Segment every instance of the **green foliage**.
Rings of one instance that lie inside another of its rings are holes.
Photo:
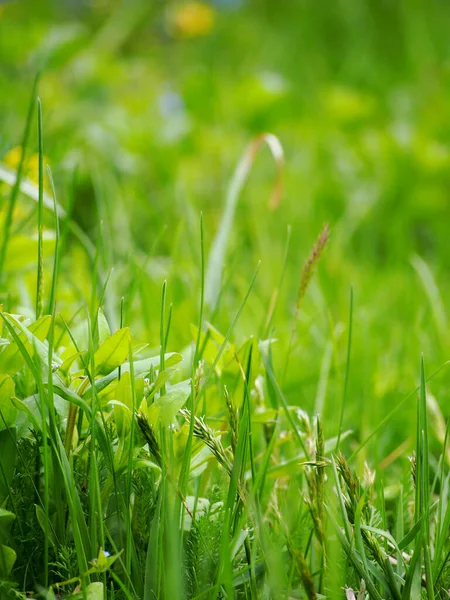
[[[89,3],[3,3],[0,7],[0,108],[4,118],[0,146],[0,598],[123,600],[243,598],[372,599],[447,598],[450,587],[450,524],[448,319],[445,301],[449,294],[448,191],[449,184],[448,5],[340,1],[332,7],[320,3],[259,0],[164,3],[114,1]]]
[[[202,513],[193,523],[190,529],[185,542],[185,555],[186,567],[185,565],[186,580],[185,584],[187,597],[194,598],[212,588],[215,583],[215,576],[219,560],[219,547],[222,524],[221,517],[223,516],[220,507],[211,508],[209,505],[208,511]]]

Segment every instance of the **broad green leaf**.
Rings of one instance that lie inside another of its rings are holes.
[[[101,392],[97,394],[100,401],[101,406],[109,405],[113,405],[118,402],[117,397],[117,387],[120,381],[116,380]],[[136,405],[140,404],[141,400],[143,399],[144,393],[144,381],[141,377],[140,379],[135,380],[135,389]]]
[[[0,508],[0,527],[7,525],[8,525],[16,518],[15,514],[3,508]]]
[[[149,397],[149,401],[166,383],[168,383],[171,378],[177,370],[175,367],[171,367],[165,369],[159,373],[150,391]]]
[[[127,326],[117,331],[104,342],[97,351],[94,356],[95,370],[95,374],[106,375],[123,364],[128,356],[131,338],[130,330]]]
[[[64,375],[64,377],[68,375],[75,361],[79,359],[81,360],[87,355],[87,351],[81,351],[73,354],[64,360],[62,364],[59,367],[58,371]]]
[[[129,372],[125,372],[119,381],[116,388],[115,394],[117,402],[114,406],[114,413],[117,431],[119,438],[125,437],[129,432],[131,420],[133,404],[131,381],[131,377]]]
[[[15,551],[11,548],[5,545],[0,545],[0,576],[5,578],[9,576],[13,568],[14,564],[16,560],[16,555]]]
[[[15,394],[15,383],[9,375],[0,375],[0,431],[5,429],[14,425],[16,421],[18,410],[12,402],[12,398]]]
[[[33,353],[33,346],[37,347],[40,346],[47,336],[51,325],[51,316],[45,315],[27,327],[26,327],[13,316],[5,313],[5,316],[13,326],[21,330],[19,334],[19,338],[23,343],[27,351],[31,356]],[[25,364],[25,360],[16,342],[12,340],[9,345],[5,346],[3,350],[0,354],[0,373],[6,373],[12,376]]]
[[[23,401],[15,397],[12,400],[15,407],[26,415],[27,419],[26,420],[26,430],[30,429],[28,421],[32,424],[36,431],[39,431],[40,425],[29,406]],[[19,423],[18,428],[19,430],[19,438],[20,436],[20,414],[18,419]]]
[[[100,307],[98,310],[97,321],[98,343],[100,347],[111,335],[111,332],[107,321],[103,311]]]
[[[9,495],[14,472],[17,451],[16,440],[16,427],[0,431],[0,505],[3,505],[4,501]]]
[[[87,600],[104,600],[104,588],[103,583],[99,582],[93,582],[88,585],[86,589]]]
[[[91,415],[91,410],[90,405],[86,402],[85,397],[88,399],[90,397],[86,395],[82,398],[73,390],[65,385],[61,378],[57,374],[54,374],[53,387],[55,392],[64,399],[76,405],[84,411],[87,415]]]
[[[21,400],[15,397],[12,398],[12,404],[19,411],[15,422],[17,431],[17,438],[29,437],[30,433],[30,429],[34,428],[37,431],[41,431],[43,427],[42,420],[42,413],[39,394],[35,394]],[[56,412],[62,421],[67,420],[68,408],[68,402],[62,397],[58,393],[54,393],[53,400],[53,404]],[[51,423],[47,414],[47,426]]]
[[[155,356],[150,358],[138,360],[133,363],[135,378],[149,373],[153,369],[158,369],[160,362],[160,356]],[[99,393],[118,378],[118,369],[116,369],[104,377],[97,379],[95,383],[96,392]],[[165,367],[171,367],[182,361],[182,355],[178,353],[169,353],[165,355]],[[121,365],[121,370],[122,374],[130,371],[130,364],[127,362]],[[92,392],[90,386],[88,386],[83,394],[82,398],[89,398]]]
[[[27,328],[19,317],[9,314],[5,314],[9,327],[21,330],[19,335],[16,331],[14,337],[11,332],[19,354],[16,356],[24,362],[26,362],[25,353],[29,359],[36,353],[42,364],[44,379],[46,379],[48,374],[48,344],[33,334],[34,324]],[[51,360],[58,369],[62,361],[61,361],[58,356],[54,355]],[[42,317],[48,321],[47,328],[51,323],[51,316]],[[25,337],[25,341],[21,338],[21,334]],[[42,330],[40,335],[43,335]]]
[[[174,385],[168,390],[166,394],[156,399],[152,406],[150,407],[150,411],[152,414],[151,418],[156,420],[160,419],[162,424],[165,425],[169,425],[174,417],[185,404],[191,392],[191,380],[186,380]]]

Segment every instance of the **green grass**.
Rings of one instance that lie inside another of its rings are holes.
[[[114,1],[70,9],[45,4],[30,12],[18,1],[0,8],[0,107],[3,118],[0,153],[0,598],[152,599],[157,598],[374,598],[383,599],[448,598],[449,581],[448,315],[450,253],[447,241],[449,148],[447,5],[438,2],[425,6],[341,0],[332,8],[315,3],[254,1],[213,4],[214,28],[202,37],[177,38],[177,9],[136,0],[126,5]]]

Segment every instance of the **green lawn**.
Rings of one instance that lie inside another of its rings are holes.
[[[447,424],[450,413],[447,298],[450,293],[450,50],[448,2],[267,0],[212,0],[206,3],[162,1],[16,2],[0,3],[0,573],[0,598],[99,599],[249,598],[406,599],[449,597],[450,520]]]

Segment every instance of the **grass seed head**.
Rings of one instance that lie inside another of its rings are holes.
[[[162,460],[160,448],[151,425],[146,417],[141,411],[136,412],[136,420],[140,430],[148,445],[151,453],[154,457],[160,467],[162,466]]]
[[[326,224],[319,235],[313,247],[312,248],[303,268],[299,287],[297,297],[297,310],[300,304],[300,303],[306,292],[317,265],[323,253],[325,247],[329,238],[329,225]]]
[[[220,440],[215,433],[204,421],[205,420],[194,415],[194,428],[193,433],[195,437],[202,440],[205,445],[209,448],[218,461],[227,471],[231,476],[232,465]],[[180,413],[189,423],[192,417],[192,416],[190,411],[186,409],[182,409]]]

